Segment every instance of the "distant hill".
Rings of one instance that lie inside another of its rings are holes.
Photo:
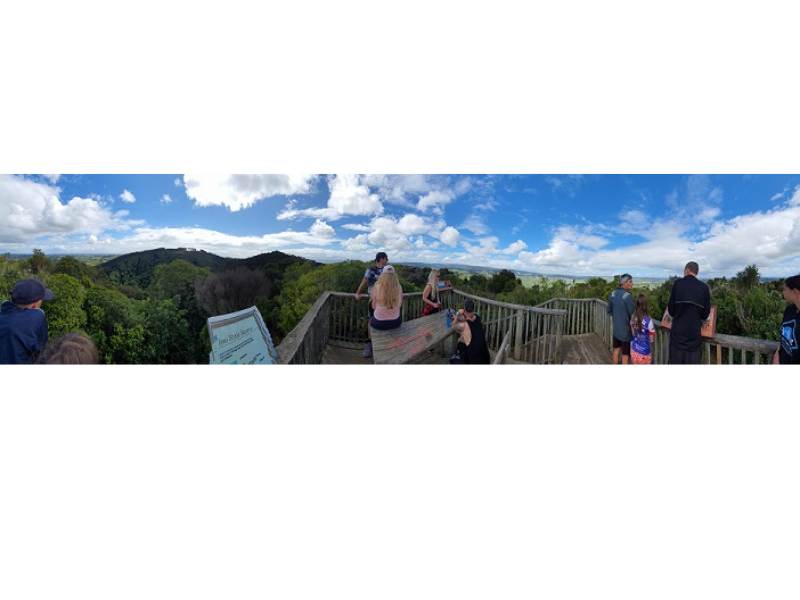
[[[118,256],[97,266],[113,280],[119,283],[141,287],[148,287],[156,266],[180,259],[199,267],[204,267],[216,272],[239,267],[266,271],[273,278],[279,278],[289,265],[297,263],[309,263],[315,266],[319,263],[303,258],[285,254],[278,251],[266,253],[243,259],[222,257],[202,250],[183,248],[171,249],[160,248]]]

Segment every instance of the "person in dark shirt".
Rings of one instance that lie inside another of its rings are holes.
[[[41,308],[42,302],[54,298],[54,294],[36,279],[26,279],[16,283],[11,293],[11,301],[4,302],[0,307],[0,364],[32,364],[44,349],[48,339],[48,330],[46,317]]]
[[[684,277],[677,280],[672,287],[668,304],[669,317],[672,321],[669,346],[669,364],[699,364],[701,359],[701,331],[704,321],[708,319],[711,307],[710,291],[708,285],[698,279],[699,267],[696,262],[688,262],[684,270]]]
[[[474,302],[470,299],[465,299],[464,308],[457,313],[453,327],[460,335],[456,353],[459,358],[453,362],[464,364],[490,364],[491,360],[485,337],[485,332],[480,318],[474,311]]]
[[[773,363],[778,364],[800,364],[800,274],[786,279],[784,283],[783,295],[788,304],[784,312],[781,328],[781,334],[780,345],[774,356]]]
[[[620,277],[619,285],[609,296],[607,308],[607,314],[612,315],[613,333],[613,348],[612,361],[614,365],[619,364],[620,352],[622,356],[622,364],[629,364],[631,349],[631,338],[630,321],[635,309],[634,302],[630,291],[633,286],[633,277],[629,274],[625,274]]]

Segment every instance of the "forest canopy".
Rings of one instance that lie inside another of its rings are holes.
[[[207,363],[210,345],[206,328],[206,318],[257,305],[276,343],[292,330],[323,291],[354,292],[370,263],[354,261],[323,265],[275,251],[246,259],[226,259],[202,251],[161,249],[127,255],[94,266],[70,255],[53,260],[37,248],[29,258],[21,259],[0,256],[0,298],[7,299],[15,282],[26,277],[39,277],[57,296],[45,305],[51,340],[70,332],[83,331],[95,340],[102,362],[110,364],[152,364]],[[783,307],[782,280],[762,281],[757,265],[748,265],[733,277],[708,279],[713,301],[718,307],[718,332],[777,341]],[[511,303],[534,306],[556,297],[606,299],[617,284],[600,276],[570,283],[560,279],[537,278],[526,285],[513,271],[502,270],[491,273],[456,272],[443,268],[440,276],[466,292]],[[648,298],[652,315],[659,320],[664,311],[674,278],[654,287],[637,287],[634,276],[634,297],[643,292]],[[420,292],[424,288],[430,267],[396,265],[404,292]]]

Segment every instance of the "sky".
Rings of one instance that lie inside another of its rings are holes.
[[[230,257],[245,257],[276,250],[329,263],[348,259],[371,260],[378,251],[387,251],[391,262],[420,262],[442,265],[464,264],[546,274],[609,276],[624,272],[644,277],[665,277],[680,273],[688,260],[699,262],[702,276],[729,276],[754,262],[765,276],[782,277],[800,272],[800,175],[458,175],[82,175],[0,175],[0,253],[26,254],[39,247],[49,254],[118,254],[163,247],[191,247]]]

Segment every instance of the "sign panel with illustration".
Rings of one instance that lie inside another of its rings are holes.
[[[254,306],[237,312],[208,318],[208,326],[212,349],[209,359],[210,364],[277,364],[278,356],[269,332],[258,309]]]

